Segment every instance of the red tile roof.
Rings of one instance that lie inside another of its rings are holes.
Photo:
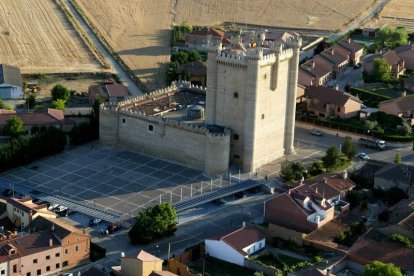
[[[62,125],[70,122],[65,120],[63,111],[61,110],[52,109],[48,108],[48,109],[37,111],[30,113],[26,113],[4,114],[0,113],[0,126],[4,126],[7,124],[7,120],[12,116],[16,116],[23,120],[24,125]],[[74,123],[71,120],[70,123]]]
[[[223,241],[236,250],[240,253],[246,256],[247,255],[249,255],[241,249],[245,248],[249,246],[264,239],[265,239],[265,235],[256,230],[243,228],[239,229],[231,232],[220,236],[218,237],[210,238],[216,240],[221,240]]]
[[[115,83],[116,84],[111,84],[105,85],[105,88],[110,98],[111,97],[124,97],[128,95],[128,94],[127,90],[125,86],[121,84]]]
[[[187,34],[190,35],[203,36],[212,35],[214,37],[224,37],[224,32],[220,30],[215,29],[211,29],[210,28],[206,29],[198,30],[194,30],[191,32]]]
[[[336,44],[354,53],[359,51],[363,49],[363,46],[360,44],[351,39],[345,38]]]
[[[348,256],[351,260],[356,261],[364,265],[373,261],[377,260],[386,263],[392,263],[404,270],[414,271],[414,249],[407,247],[397,243],[384,240],[375,240],[370,238],[364,237],[360,237],[357,241],[350,249],[348,253]]]

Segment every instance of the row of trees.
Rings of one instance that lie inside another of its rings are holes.
[[[51,107],[55,109],[62,110],[64,110],[66,103],[70,96],[70,90],[62,85],[63,84],[57,84],[52,88],[51,92],[52,98]],[[26,107],[29,109],[33,109],[33,108],[37,110],[44,109],[45,107],[37,104],[36,94],[30,94],[26,99]]]
[[[352,137],[346,137],[341,147],[342,155],[335,145],[330,147],[326,152],[325,156],[321,157],[321,161],[317,161],[313,163],[311,168],[307,169],[301,162],[286,162],[282,164],[281,168],[280,175],[282,179],[289,183],[293,183],[299,181],[302,177],[307,178],[311,176],[315,176],[327,171],[332,171],[345,164],[348,160],[352,160],[357,153],[357,147],[352,141]],[[343,159],[345,155],[346,159]]]
[[[0,146],[0,171],[4,171],[19,166],[24,165],[46,156],[55,154],[63,151],[66,143],[66,138],[62,130],[54,127],[50,127],[48,128],[41,128],[34,134],[30,136],[24,135],[18,135],[8,143]]]

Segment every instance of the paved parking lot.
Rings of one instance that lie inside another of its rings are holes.
[[[110,149],[94,144],[89,144],[37,162],[26,167],[22,167],[3,173],[1,176],[11,181],[28,185],[35,190],[64,196],[83,204],[123,214],[125,218],[134,216],[143,209],[160,202],[172,202],[219,187],[223,185],[228,185],[227,181],[219,179],[209,179],[203,176],[201,171],[185,167],[181,165],[140,154],[122,150]]]

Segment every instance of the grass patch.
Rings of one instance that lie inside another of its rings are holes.
[[[397,98],[401,96],[402,89],[401,88],[393,87],[391,88],[383,88],[373,89],[371,90],[372,92],[382,96],[384,96],[392,98]]]
[[[209,257],[205,259],[205,266],[204,264],[205,271],[205,275],[209,275],[230,276],[234,275],[243,276],[252,276],[255,271],[246,268],[230,263],[216,259],[216,258]],[[191,269],[201,274],[203,270],[203,259],[191,263],[189,266]]]

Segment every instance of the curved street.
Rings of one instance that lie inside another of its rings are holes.
[[[111,66],[113,73],[117,74],[122,82],[128,89],[129,93],[133,96],[143,95],[143,93],[133,79],[124,70],[115,59],[112,55],[102,43],[92,30],[69,0],[63,0],[64,4],[66,5],[80,25],[84,30],[90,39],[97,49]]]

